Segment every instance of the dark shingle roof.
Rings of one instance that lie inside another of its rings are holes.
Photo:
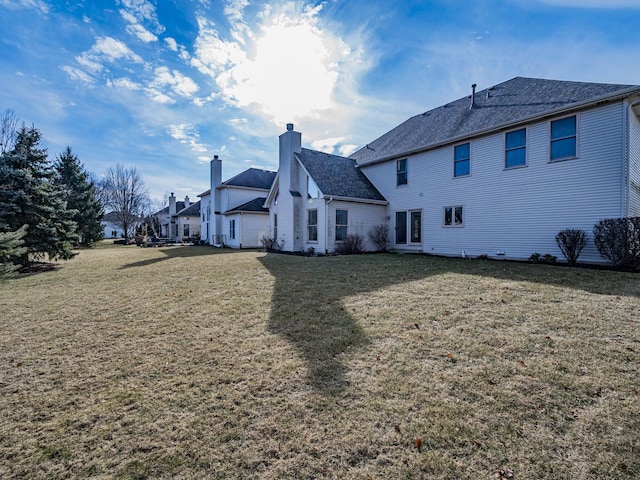
[[[232,186],[256,188],[260,189],[269,190],[276,176],[276,172],[254,168],[250,168],[222,183],[223,186]]]
[[[233,212],[250,212],[267,213],[270,211],[266,208],[263,207],[266,201],[266,197],[258,197],[246,203],[233,208],[226,211],[225,214]]]
[[[162,209],[152,214],[155,215],[168,215],[169,213],[169,206],[167,206]],[[182,201],[176,201],[176,212],[179,212],[185,208],[185,203]]]
[[[200,214],[200,201],[197,202],[192,204],[188,207],[181,210],[178,210],[176,215],[179,216],[199,216]],[[185,204],[182,201],[183,205]]]
[[[536,118],[557,111],[569,109],[598,99],[602,100],[629,93],[640,86],[575,82],[517,77],[513,79],[476,93],[474,109],[470,109],[470,95],[411,118],[351,155],[360,164],[391,158],[455,141]]]
[[[300,153],[295,154],[298,159],[315,182],[319,189],[324,195],[342,197],[384,201],[385,199],[358,167],[354,159],[319,152],[303,148]]]

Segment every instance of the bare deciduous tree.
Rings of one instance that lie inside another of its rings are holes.
[[[136,227],[141,221],[149,206],[149,193],[140,175],[134,167],[128,169],[119,164],[108,169],[101,184],[100,193],[100,198],[107,211],[114,212],[118,225],[122,228],[126,241],[134,236]]]
[[[6,108],[0,115],[0,154],[6,153],[12,150],[15,144],[16,135],[19,121],[14,111]]]

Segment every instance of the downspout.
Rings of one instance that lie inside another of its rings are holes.
[[[328,228],[329,220],[328,210],[329,212],[328,205],[333,201],[333,197],[331,196],[327,202],[325,204],[325,232],[324,237],[325,235],[325,254],[328,254],[328,249],[329,233]]]

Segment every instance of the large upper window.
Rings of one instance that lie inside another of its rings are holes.
[[[454,226],[459,227],[463,226],[463,206],[448,206],[444,208],[444,226],[452,227]]]
[[[454,147],[454,177],[465,176],[470,174],[470,143],[465,143]]]
[[[308,210],[308,241],[313,242],[318,241],[318,229],[317,231],[318,224],[317,209]]]
[[[344,241],[346,237],[348,230],[348,210],[336,210],[335,241]]]
[[[515,130],[516,131],[507,132],[505,138],[505,168],[511,168],[526,165],[526,128]]]
[[[558,160],[562,159],[575,158],[577,153],[576,144],[576,115],[557,120],[551,122],[550,160]]]
[[[407,159],[403,159],[396,162],[397,168],[397,186],[407,185],[408,181],[407,166]]]

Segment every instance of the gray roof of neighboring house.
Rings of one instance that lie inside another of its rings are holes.
[[[263,213],[267,213],[270,211],[266,208],[264,208],[264,204],[266,201],[266,197],[259,197],[236,207],[235,207],[228,210],[223,214],[227,214],[233,212],[246,212]]]
[[[112,211],[107,213],[102,217],[101,221],[112,223],[116,222],[116,223],[120,221],[120,216],[114,211]],[[144,219],[143,217],[139,216],[134,216],[134,220],[137,221],[143,221]]]
[[[185,208],[185,204],[184,201],[176,201],[176,212],[179,212]],[[168,215],[169,213],[169,206],[167,206],[162,209],[152,214],[155,215],[153,216],[164,214]]]
[[[233,186],[253,188],[268,190],[270,189],[275,178],[277,172],[254,168],[250,168],[222,183],[222,186]]]
[[[188,205],[190,206],[177,211],[176,215],[179,216],[199,216],[200,214],[200,201]]]
[[[470,109],[471,95],[410,118],[401,124],[351,155],[361,165],[366,163],[386,160],[457,141],[483,133],[504,128],[547,115],[577,108],[596,101],[622,98],[636,90],[640,90],[640,86],[591,83],[551,80],[517,77],[511,80],[477,92],[475,96],[474,108]]]
[[[302,148],[300,153],[295,154],[298,159],[315,182],[317,186],[324,195],[340,197],[354,198],[370,200],[385,201],[385,199],[358,167],[354,159],[338,156]]]

